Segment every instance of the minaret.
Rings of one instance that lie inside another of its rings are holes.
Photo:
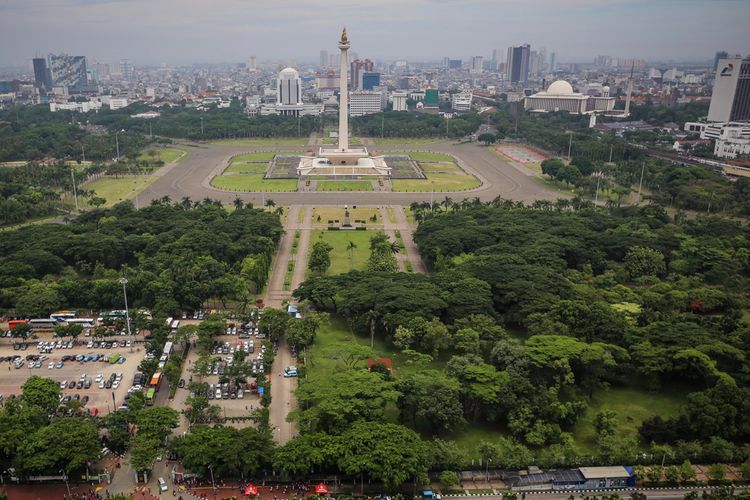
[[[349,149],[348,138],[348,69],[349,65],[348,58],[348,51],[350,44],[347,35],[346,29],[344,28],[338,45],[340,49],[340,89],[339,112],[339,131],[338,142],[339,150],[344,151]]]
[[[631,98],[633,86],[633,78],[634,62],[631,67],[630,77],[628,79],[627,91],[626,102],[623,117],[629,117],[630,110]]]

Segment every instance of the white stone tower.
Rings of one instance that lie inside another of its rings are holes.
[[[340,80],[339,121],[338,150],[345,151],[349,150],[348,137],[348,69],[349,65],[348,58],[348,50],[351,46],[348,39],[346,28],[344,28],[338,45],[340,49]]]

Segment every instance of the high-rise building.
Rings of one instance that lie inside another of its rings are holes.
[[[365,90],[373,90],[375,86],[380,86],[380,76],[381,76],[379,72],[365,71],[360,73],[360,80],[358,88]]]
[[[329,61],[329,55],[327,50],[321,50],[320,52],[319,61],[319,65],[321,69],[324,69],[328,67]]]
[[[462,67],[462,60],[460,59],[450,59],[449,62],[449,68],[452,69],[461,69]]]
[[[500,65],[503,61],[502,60],[502,56],[503,50],[498,48],[494,49],[493,48],[492,57],[492,67],[494,70],[498,70]]]
[[[351,80],[350,89],[355,90],[361,89],[359,85],[361,81],[361,73],[367,71],[372,71],[374,67],[374,63],[368,59],[363,60],[355,59],[350,64]]]
[[[133,69],[131,62],[127,59],[123,59],[119,61],[121,78],[126,81],[132,81],[134,76]]]
[[[250,56],[247,66],[248,67],[248,71],[254,72],[256,69],[256,56]]]
[[[391,94],[391,97],[393,105],[392,107],[393,111],[408,111],[407,100],[407,93],[402,91],[396,91]]]
[[[302,103],[302,99],[301,80],[297,71],[292,68],[284,68],[279,74],[277,81],[277,104],[289,105]]]
[[[361,91],[357,91],[349,93],[349,116],[361,116],[381,112],[381,92]]]
[[[63,87],[69,89],[76,89],[87,86],[87,79],[86,58],[83,56],[70,56],[66,54],[60,54],[58,55],[50,54],[48,59],[50,76],[50,85],[53,87]]]
[[[472,92],[459,92],[451,95],[451,108],[455,111],[461,112],[464,111],[469,111],[471,108],[472,96]]]
[[[50,77],[49,72],[47,68],[47,62],[45,58],[35,58],[32,60],[34,73],[35,83],[37,87],[46,89],[50,88]]]
[[[554,72],[556,69],[556,54],[557,53],[553,52],[550,54],[549,69],[550,72]]]
[[[328,62],[329,67],[333,68],[337,67],[337,55],[335,54],[330,54],[329,57],[329,64]]]
[[[750,55],[744,59],[738,57],[720,59],[718,63],[708,115],[708,121],[717,122],[725,122],[750,120]]]
[[[95,64],[96,72],[100,80],[104,79],[108,79],[110,76],[110,65],[105,63],[97,63]]]
[[[473,56],[471,59],[470,69],[470,73],[479,74],[483,72],[483,56]]]
[[[513,46],[508,48],[508,52],[506,72],[506,79],[513,83],[522,83],[527,81],[529,76],[530,54],[531,50],[529,44],[525,44],[520,46]]]
[[[713,66],[713,70],[716,71],[718,64],[719,60],[728,58],[729,56],[728,52],[724,51],[717,51],[715,54],[714,62]]]

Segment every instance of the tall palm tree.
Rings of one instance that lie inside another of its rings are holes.
[[[240,210],[243,208],[244,204],[243,200],[238,196],[233,200],[233,204],[236,210]]]
[[[273,207],[276,205],[274,200],[269,198],[269,199],[266,200],[265,205],[265,206],[269,207]]]
[[[354,242],[350,240],[347,245],[346,249],[349,254],[350,262],[350,269],[354,268],[353,267],[353,252],[357,247],[357,246]]]
[[[440,203],[444,208],[447,212],[451,206],[453,202],[453,201],[449,196],[445,196],[444,200]]]
[[[186,196],[182,198],[180,202],[180,206],[185,210],[189,210],[192,206],[192,202],[191,198]]]

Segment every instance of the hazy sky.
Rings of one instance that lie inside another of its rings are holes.
[[[559,61],[588,61],[597,54],[652,59],[674,58],[692,60],[711,59],[717,49],[747,55],[750,51],[750,0],[0,0],[0,65],[25,65],[33,56],[62,51],[107,63],[128,57],[136,64],[245,61],[252,54],[259,59],[292,59],[317,62],[320,49],[334,51],[341,26],[348,26],[353,51],[370,58],[419,60],[492,54],[492,49],[523,43],[557,52]]]

